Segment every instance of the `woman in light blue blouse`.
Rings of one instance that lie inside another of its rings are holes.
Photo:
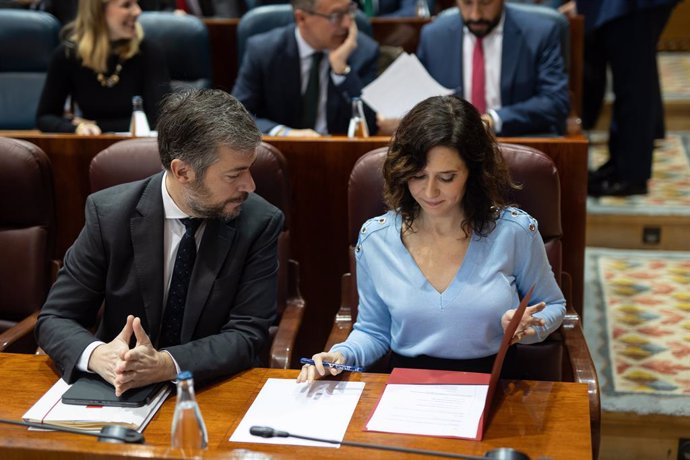
[[[322,361],[368,367],[391,351],[391,366],[490,372],[505,329],[522,297],[534,285],[532,304],[527,309],[512,341],[528,344],[542,341],[561,324],[565,311],[565,300],[554,278],[535,220],[525,212],[509,206],[501,196],[513,186],[494,137],[485,127],[476,109],[465,100],[452,96],[429,98],[416,106],[402,119],[389,148],[384,165],[384,197],[390,211],[364,223],[356,249],[357,279],[359,306],[357,320],[347,340],[313,356],[315,364],[303,366],[297,381],[310,381],[325,374]],[[333,376],[340,371],[330,368]]]

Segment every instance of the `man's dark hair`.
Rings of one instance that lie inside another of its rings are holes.
[[[238,152],[253,153],[261,140],[261,134],[254,119],[240,102],[225,91],[213,89],[189,89],[169,94],[163,102],[157,126],[159,151],[162,164],[168,170],[173,159],[179,159],[190,165],[198,176],[203,177],[207,168],[217,160],[217,149],[222,145]]]

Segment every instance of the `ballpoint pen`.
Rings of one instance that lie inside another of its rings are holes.
[[[324,361],[322,361],[323,366],[328,368],[332,368],[344,371],[355,372],[364,372],[365,369],[363,367],[353,366],[343,364],[335,363]],[[301,364],[308,364],[313,365],[315,364],[314,360],[307,358],[301,358],[300,361]]]

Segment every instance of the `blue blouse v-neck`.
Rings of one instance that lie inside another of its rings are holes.
[[[401,355],[411,357],[423,355],[448,359],[470,359],[490,356],[498,351],[503,333],[500,320],[505,311],[516,307],[531,285],[535,286],[530,305],[544,301],[547,307],[535,316],[543,319],[546,325],[536,328],[537,336],[522,339],[521,343],[533,343],[541,341],[560,326],[565,313],[565,300],[551,270],[535,218],[516,208],[506,208],[497,220],[494,230],[485,237],[471,236],[465,257],[454,278],[446,289],[440,293],[429,283],[401,240],[402,217],[393,211],[367,221],[362,227],[356,250],[357,282],[359,297],[358,316],[352,332],[345,342],[334,345],[331,350],[343,353],[348,363],[366,367],[374,363],[390,349]]]

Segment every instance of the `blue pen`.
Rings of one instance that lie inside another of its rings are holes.
[[[362,367],[353,366],[323,361],[322,363],[324,367],[337,369],[339,370],[353,372],[364,372],[365,369]],[[307,358],[301,358],[300,361],[301,364],[306,364],[315,365],[314,360]]]

